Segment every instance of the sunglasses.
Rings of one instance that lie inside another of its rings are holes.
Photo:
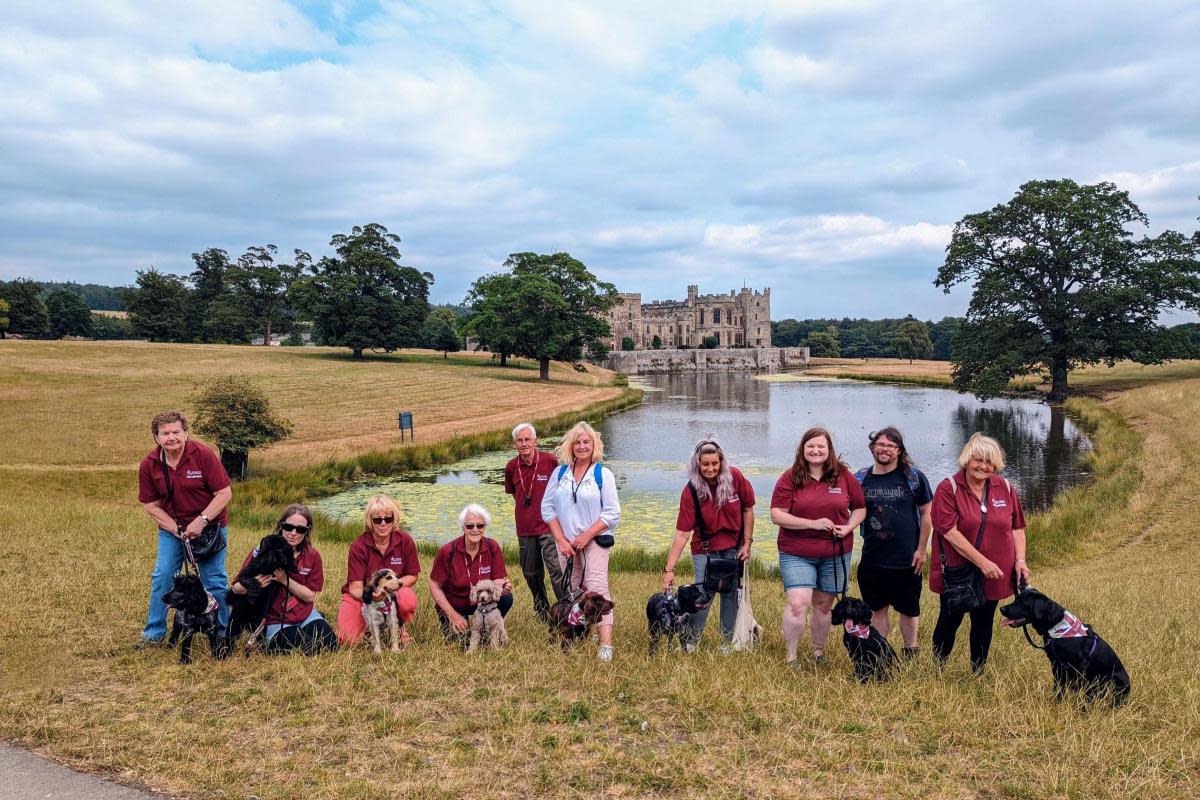
[[[464,523],[463,526],[464,529],[474,530],[478,529],[481,530],[486,528],[486,523]]]
[[[296,525],[286,522],[280,523],[280,529],[284,532],[296,532],[306,536],[311,530],[311,526],[303,525]]]
[[[374,524],[390,524],[394,521],[394,517],[389,515],[390,516],[382,516],[372,517],[371,520]]]

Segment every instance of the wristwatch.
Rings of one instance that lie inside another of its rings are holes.
[[[211,523],[211,520],[206,514],[202,513],[198,516],[206,523],[206,525]]]

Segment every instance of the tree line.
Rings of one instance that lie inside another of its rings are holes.
[[[921,322],[910,315],[904,318],[887,318],[876,320],[862,318],[783,320],[772,322],[772,344],[779,347],[809,346],[812,357],[875,358],[898,357],[949,361],[951,357],[951,342],[963,319],[958,317],[946,317],[937,322]]]

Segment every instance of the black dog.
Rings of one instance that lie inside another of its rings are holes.
[[[1032,626],[1043,639],[1045,652],[1050,661],[1053,674],[1056,700],[1062,700],[1067,690],[1082,692],[1088,704],[1104,696],[1114,708],[1123,703],[1129,695],[1131,687],[1129,675],[1113,649],[1093,630],[1045,595],[1032,588],[1025,588],[1016,597],[1013,602],[1000,608],[1003,624],[1010,627]]]
[[[896,663],[896,653],[888,641],[871,625],[872,611],[867,603],[858,598],[846,597],[839,601],[832,611],[832,624],[844,626],[843,642],[853,663],[856,677],[861,684],[873,680],[887,680]]]
[[[674,593],[662,592],[651,595],[647,602],[646,613],[650,637],[649,652],[652,654],[656,652],[660,638],[665,636],[669,645],[674,637],[680,637],[681,642],[688,629],[688,615],[681,610],[678,596]]]
[[[270,534],[262,539],[245,568],[240,571],[235,581],[247,591],[244,595],[230,592],[228,596],[230,615],[227,636],[230,649],[244,631],[256,631],[263,621],[276,593],[281,587],[276,583],[265,589],[254,579],[258,575],[271,575],[279,568],[288,573],[296,573],[297,567],[292,548],[280,534]]]
[[[205,588],[197,575],[182,573],[174,576],[174,586],[163,598],[164,602],[175,611],[172,629],[167,644],[173,647],[182,635],[179,663],[190,664],[192,640],[196,633],[202,633],[208,637],[211,652],[214,658],[223,658],[227,653],[224,639],[218,636],[218,606],[216,600]]]

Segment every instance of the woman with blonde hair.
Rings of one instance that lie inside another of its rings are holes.
[[[407,645],[413,641],[407,626],[415,614],[417,599],[414,588],[420,569],[416,545],[410,534],[399,527],[400,508],[392,498],[384,495],[376,495],[369,500],[364,511],[364,531],[351,545],[348,554],[347,579],[343,586],[338,618],[338,638],[343,645],[356,644],[365,633],[365,621],[362,615],[363,586],[377,569],[391,569],[400,577],[401,587],[396,596],[396,602],[401,624],[401,643]]]
[[[1017,494],[1008,480],[996,475],[1005,468],[1005,454],[997,440],[976,432],[967,441],[958,458],[959,472],[941,482],[934,493],[932,508],[933,532],[932,557],[935,562],[930,572],[930,589],[942,595],[944,570],[971,564],[981,573],[984,602],[970,612],[949,608],[943,595],[939,616],[933,632],[933,653],[938,663],[944,663],[953,647],[957,631],[966,614],[971,617],[970,656],[972,669],[978,673],[985,667],[990,648],[995,613],[999,601],[1012,595],[1016,583],[1028,580],[1030,573],[1026,563],[1025,521]]]
[[[604,450],[602,438],[586,421],[580,421],[568,431],[557,451],[561,465],[551,475],[542,501],[541,512],[556,541],[563,570],[571,563],[571,579],[566,591],[574,597],[584,591],[596,592],[611,600],[608,582],[609,549],[614,543],[613,534],[620,518],[621,509],[612,472],[601,464]],[[613,613],[609,612],[601,619],[598,629],[600,643],[597,655],[601,661],[610,662],[612,658]]]

